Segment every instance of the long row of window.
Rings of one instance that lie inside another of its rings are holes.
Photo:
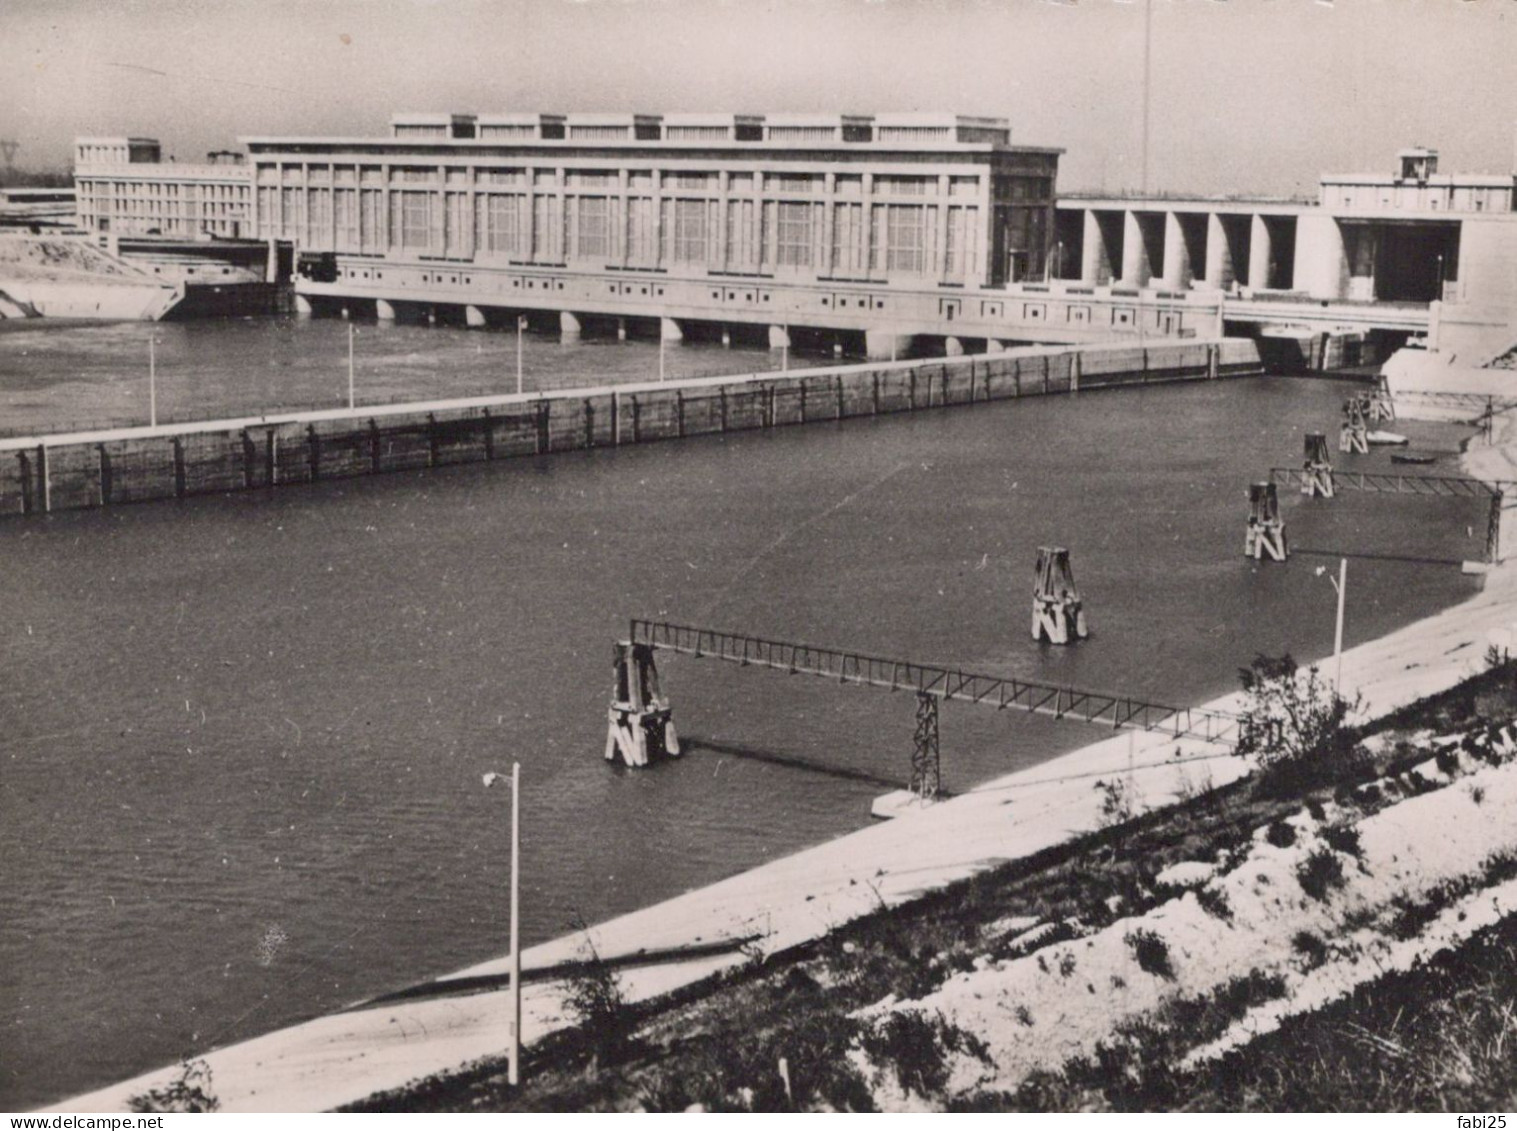
[[[552,191],[559,187],[615,189],[621,183],[616,170],[492,168],[475,170],[474,186],[525,186],[529,176],[534,187]],[[293,184],[350,186],[358,183],[384,185],[384,167],[282,166],[261,165],[257,175],[259,185]],[[730,172],[726,190],[733,194],[751,193],[760,189],[768,193],[807,195],[824,191],[827,183],[824,174],[799,172],[757,173]],[[470,188],[469,169],[431,166],[393,166],[389,168],[389,184],[444,186]],[[937,196],[943,191],[939,176],[880,174],[873,176],[874,195]],[[662,173],[661,184],[664,189],[718,193],[722,186],[720,174],[713,171],[671,171]],[[947,193],[953,196],[976,196],[980,190],[981,177],[956,175],[948,177]],[[865,186],[862,174],[836,174],[832,190],[839,195],[862,195]],[[628,185],[632,191],[653,189],[653,175],[650,170],[628,171]]]
[[[371,190],[259,188],[259,230],[313,250],[390,251],[461,258],[500,257],[547,262],[622,260],[637,266],[683,265],[745,271],[828,271],[849,276],[875,272],[973,278],[984,258],[981,209],[971,205],[942,208],[936,205],[737,201],[679,198],[531,195],[525,193],[396,191]]]

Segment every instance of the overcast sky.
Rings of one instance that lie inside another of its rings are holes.
[[[1140,185],[1145,0],[216,0],[0,0],[0,138],[20,141],[15,164],[24,168],[66,167],[72,137],[85,134],[157,136],[183,161],[232,145],[237,137],[277,134],[378,134],[394,110],[634,110],[811,111],[946,110],[1008,117],[1015,141],[1064,147],[1063,189],[1134,189]],[[1423,143],[1441,149],[1444,170],[1512,172],[1517,141],[1517,0],[1148,0],[1152,7],[1150,188],[1181,191],[1265,193],[1311,192],[1320,171],[1390,170],[1397,147]]]

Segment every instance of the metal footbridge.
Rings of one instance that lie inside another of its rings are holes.
[[[1335,467],[1333,471],[1334,487],[1370,493],[1413,495],[1417,496],[1486,499],[1496,498],[1517,488],[1517,481],[1489,481],[1463,477],[1410,475],[1393,472],[1358,472]],[[1307,477],[1301,468],[1274,467],[1270,469],[1270,478],[1284,487],[1301,487]]]
[[[1494,565],[1501,560],[1501,535],[1502,511],[1508,500],[1517,499],[1517,481],[1483,480],[1464,477],[1411,475],[1385,471],[1367,472],[1332,468],[1331,472],[1334,488],[1375,494],[1488,500],[1485,558]],[[1276,467],[1269,471],[1271,481],[1285,487],[1305,487],[1312,474],[1309,469]]]
[[[1237,745],[1240,719],[1224,712],[1171,705],[1135,696],[1087,690],[1071,686],[985,674],[844,650],[670,623],[637,619],[630,621],[629,645],[639,648],[823,678],[840,684],[913,692],[918,699],[916,752],[913,756],[911,790],[926,796],[939,792],[937,707],[941,701],[960,702],[1121,729],[1137,730],[1224,746]]]

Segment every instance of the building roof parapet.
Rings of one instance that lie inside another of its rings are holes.
[[[495,112],[465,115],[442,113],[399,113],[392,116],[389,138],[259,137],[238,139],[248,146],[379,145],[385,140],[431,144],[445,142],[591,142],[608,145],[657,142],[681,145],[729,142],[807,148],[835,145],[872,145],[879,149],[906,148],[914,150],[980,147],[1009,148],[1010,128],[1005,118],[938,112],[867,114],[841,113],[683,113],[667,114],[586,111],[563,114],[524,112]],[[1017,147],[1030,152],[1063,153],[1062,149],[1047,147]]]
[[[1323,173],[1320,179],[1322,186],[1333,185],[1378,186],[1420,185],[1448,187],[1510,187],[1517,179],[1517,174],[1461,173],[1432,174],[1421,180],[1404,178],[1392,173],[1375,173],[1337,174]]]
[[[245,182],[251,179],[252,167],[244,163],[183,163],[171,162],[84,162],[74,166],[74,177],[110,176],[118,179],[135,178],[205,180],[221,180],[229,182]]]

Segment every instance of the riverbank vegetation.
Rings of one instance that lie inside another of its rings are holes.
[[[640,1005],[620,1000],[612,973],[593,963],[567,996],[591,1003],[580,1026],[555,1033],[526,1050],[521,1088],[507,1087],[502,1058],[367,1100],[358,1110],[785,1110],[803,1109],[1112,1110],[1504,1109],[1517,1103],[1517,916],[1510,915],[1517,885],[1517,663],[1493,654],[1487,671],[1453,689],[1351,732],[1347,707],[1313,674],[1262,656],[1243,677],[1261,771],[1216,790],[1203,780],[1176,805],[1135,816],[1121,785],[1103,781],[1103,828],[1042,853],[995,868],[901,907],[880,909],[810,944],[776,955],[755,951],[743,967]]]

